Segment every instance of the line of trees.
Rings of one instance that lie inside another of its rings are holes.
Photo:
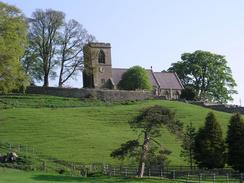
[[[202,168],[212,169],[217,168],[223,168],[226,164],[230,165],[234,169],[243,172],[244,170],[244,162],[243,158],[244,154],[244,139],[243,141],[244,133],[244,121],[240,114],[234,114],[231,118],[228,127],[226,141],[223,137],[223,133],[220,125],[214,113],[211,112],[207,115],[204,126],[197,131],[196,130],[191,123],[187,126],[183,136],[183,139],[181,155],[185,157],[191,167],[195,164]]]
[[[25,53],[21,60],[23,66],[25,71],[30,77],[32,83],[37,82],[43,81],[43,86],[49,86],[49,79],[58,77],[58,86],[62,87],[66,81],[72,78],[74,79],[77,73],[77,71],[81,71],[83,68],[83,47],[87,42],[95,40],[95,37],[88,33],[87,31],[80,23],[73,19],[66,21],[65,19],[65,15],[63,12],[50,9],[45,10],[37,9],[28,20],[28,45],[26,49]]]
[[[31,18],[26,18],[19,8],[0,2],[0,80],[0,93],[7,93],[32,84],[43,82],[43,86],[49,86],[49,80],[58,77],[58,86],[61,87],[70,79],[75,79],[79,71],[83,70],[83,46],[88,42],[95,41],[95,37],[87,32],[87,31],[80,23],[73,19],[66,21],[64,12],[49,9],[45,10],[38,9],[32,13]]]

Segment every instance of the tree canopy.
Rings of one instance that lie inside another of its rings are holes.
[[[57,52],[56,44],[57,46],[59,39],[59,30],[62,25],[63,25],[65,16],[63,12],[50,9],[48,9],[44,11],[40,9],[39,9],[32,13],[32,18],[29,19],[29,44],[33,51],[38,57],[41,62],[42,67],[43,79],[44,81],[43,86],[48,86],[49,84],[49,78],[50,74],[55,74],[54,67],[57,63],[57,59],[55,59],[55,55]]]
[[[230,100],[232,100],[232,94],[238,93],[234,88],[236,85],[236,83],[232,76],[231,68],[227,65],[227,61],[224,56],[205,51],[198,50],[192,53],[184,53],[181,57],[181,61],[172,64],[172,66],[167,70],[172,71],[177,73],[184,87],[190,86],[195,90],[199,99],[217,102],[225,103]]]
[[[25,18],[20,10],[13,6],[8,5],[0,1],[0,93],[6,93],[23,86],[27,86],[28,82],[27,78],[23,70],[19,61],[20,57],[24,54],[24,48],[26,44],[26,38],[27,26],[25,20]]]
[[[199,129],[199,130],[196,135],[195,139],[194,154],[194,158],[196,162],[200,168],[206,168],[211,169],[218,168],[222,168],[224,167],[226,158],[225,153],[225,144],[221,127],[216,118],[213,112],[211,112],[207,115],[204,127]]]
[[[122,75],[122,78],[118,85],[118,86],[120,89],[129,90],[135,90],[139,89],[144,90],[151,90],[152,88],[152,86],[149,80],[148,74],[147,73],[145,69],[139,66],[134,66],[130,68]]]
[[[65,22],[63,30],[62,30],[59,38],[60,40],[60,48],[58,56],[60,61],[59,60],[60,69],[59,76],[59,80],[58,84],[61,88],[65,82],[69,79],[72,78],[74,79],[76,75],[78,70],[83,70],[83,48],[85,44],[91,41],[95,41],[95,37],[89,34],[88,33],[86,29],[78,22],[77,21],[72,19],[67,22]]]
[[[244,158],[244,138],[243,140],[244,134],[244,120],[241,116],[240,114],[234,114],[231,118],[229,124],[227,134],[227,138],[226,140],[228,148],[228,164],[234,168],[236,170],[240,170],[238,171],[243,172],[244,170],[244,161],[243,156]]]

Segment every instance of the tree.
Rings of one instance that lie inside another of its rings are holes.
[[[25,51],[24,55],[23,56],[21,59],[21,63],[24,70],[27,76],[28,74],[29,78],[29,79],[32,85],[33,85],[37,82],[38,82],[42,81],[43,75],[44,75],[42,67],[42,60],[38,57],[38,53],[35,52],[35,49],[31,48],[31,46],[28,46]]]
[[[113,151],[111,154],[112,157],[122,159],[127,156],[132,157],[136,157],[139,163],[138,168],[138,177],[143,177],[146,163],[150,163],[157,162],[156,160],[165,160],[165,154],[169,154],[169,151],[162,149],[161,144],[156,139],[161,135],[160,130],[164,125],[166,127],[173,133],[179,134],[182,128],[182,124],[179,121],[175,120],[175,113],[166,108],[156,105],[157,106],[150,107],[142,110],[140,114],[133,119],[133,120],[129,122],[130,127],[135,130],[138,130],[140,133],[137,140],[131,140],[121,145],[121,147]],[[138,143],[140,142],[139,138],[143,136],[142,144]],[[158,152],[156,146],[161,148]]]
[[[243,172],[244,170],[244,158],[243,160],[244,154],[244,141],[243,136],[244,138],[244,120],[239,113],[235,114],[231,117],[228,127],[227,136],[226,143],[227,141],[228,153],[228,164],[234,168],[236,170],[240,170],[238,171]]]
[[[61,33],[60,40],[61,47],[60,52],[60,69],[59,80],[58,84],[61,88],[65,82],[70,78],[74,76],[78,70],[82,70],[83,64],[83,48],[85,44],[96,39],[95,38],[94,36],[88,34],[87,30],[83,28],[83,26],[78,22],[74,20],[71,20],[66,23],[65,24],[63,32]]]
[[[225,164],[226,157],[225,150],[225,145],[221,128],[213,112],[208,113],[206,119],[204,128],[200,128],[196,135],[195,139],[194,154],[194,158],[196,162],[200,168],[206,168],[210,169],[219,168],[223,168]]]
[[[232,100],[232,94],[236,94],[238,92],[234,88],[236,85],[235,81],[232,76],[231,68],[227,66],[227,62],[224,56],[205,51],[198,50],[192,53],[184,53],[181,57],[181,61],[172,64],[172,65],[168,70],[172,72],[176,72],[185,88],[188,86],[193,88],[197,93],[198,98],[202,100],[207,100],[217,102],[225,103],[230,100]]]
[[[145,69],[139,66],[134,66],[130,68],[122,75],[122,78],[120,82],[119,81],[118,86],[120,89],[129,90],[133,90],[140,89],[151,90],[152,88],[151,84],[150,83],[148,75]]]
[[[34,52],[38,54],[39,59],[41,59],[42,69],[41,73],[43,73],[43,79],[44,81],[43,86],[47,87],[49,84],[49,75],[54,76],[55,74],[54,66],[57,64],[57,60],[54,57],[57,51],[57,47],[59,43],[59,30],[63,24],[64,22],[64,18],[65,16],[63,12],[57,11],[50,9],[48,9],[45,11],[39,9],[34,12],[31,19],[29,19],[29,44],[34,51]]]
[[[194,150],[195,142],[196,130],[192,125],[192,123],[190,123],[190,124],[186,126],[186,129],[183,135],[183,141],[181,146],[182,148],[181,152],[181,156],[185,157],[186,159],[189,163],[191,169],[191,171],[194,163]]]
[[[196,98],[196,94],[193,88],[189,87],[187,87],[183,89],[180,96],[181,99],[190,100],[195,100]]]
[[[21,87],[25,87],[28,83],[27,78],[19,62],[19,60],[22,55],[24,51],[24,48],[26,44],[26,32],[27,28],[24,16],[20,10],[13,6],[8,5],[0,1],[0,93],[7,93],[13,90]]]

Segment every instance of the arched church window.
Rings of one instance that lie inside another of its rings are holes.
[[[101,50],[99,51],[98,62],[101,63],[105,63],[105,54],[103,50]]]

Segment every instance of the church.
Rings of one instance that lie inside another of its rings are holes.
[[[83,88],[110,89],[117,89],[117,86],[123,75],[127,70],[126,68],[112,68],[111,47],[110,43],[99,43],[89,43],[84,46],[84,59],[83,82]],[[184,88],[176,73],[168,72],[162,71],[164,72],[154,72],[151,67],[150,69],[146,69],[149,79],[153,87],[153,91],[154,95],[162,97],[166,99],[178,99],[181,93]]]

